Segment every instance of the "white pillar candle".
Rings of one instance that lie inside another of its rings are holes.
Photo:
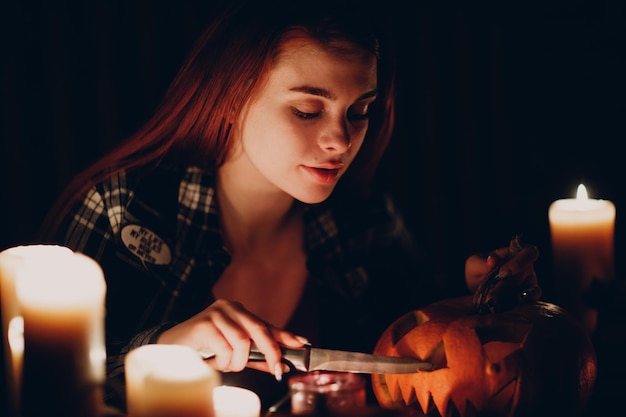
[[[128,417],[210,417],[214,416],[212,391],[221,381],[221,375],[203,361],[201,355],[190,347],[179,345],[150,344],[139,347],[129,352],[126,357],[125,368],[127,403],[127,409]]]
[[[8,248],[0,252],[0,301],[2,321],[2,339],[6,373],[8,400],[11,415],[19,416],[19,389],[21,381],[24,342],[23,337],[23,319],[19,311],[15,283],[18,270],[29,262],[44,262],[58,255],[72,253],[70,249],[62,246],[50,245],[25,245]]]
[[[261,404],[259,396],[254,392],[244,388],[231,386],[219,386],[214,389],[213,393],[213,397],[215,412],[215,417],[259,417],[261,410]]]
[[[21,391],[21,408],[23,416],[60,415],[67,417],[94,417],[100,415],[103,404],[102,391],[105,378],[105,366],[106,352],[104,340],[104,326],[106,285],[102,270],[94,260],[82,254],[68,251],[49,250],[48,256],[28,257],[17,272],[15,284],[20,314],[23,318],[24,340],[23,369]]]
[[[589,199],[585,185],[579,184],[576,199],[561,199],[552,203],[549,208],[549,219],[556,284],[563,306],[575,313],[582,309],[580,296],[589,289],[593,279],[604,281],[611,281],[614,277],[614,232],[616,212],[615,206],[611,201],[598,199]]]
[[[616,213],[615,207],[612,201],[588,198],[586,188],[582,184],[578,187],[576,199],[561,199],[552,203],[549,210],[549,216],[552,244],[555,266],[558,272],[571,277],[571,285],[578,290],[586,290],[594,277],[600,280],[610,280],[614,278],[614,229]]]

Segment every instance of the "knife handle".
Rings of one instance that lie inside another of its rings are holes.
[[[265,359],[264,355],[259,351],[251,348],[248,359],[250,361],[264,361]],[[201,356],[202,359],[205,360],[213,359],[216,355],[215,353],[211,351],[201,350],[199,351],[198,351]]]
[[[281,347],[281,362],[285,363],[291,370],[296,369],[302,371],[307,371],[308,365],[306,358],[308,357],[307,353],[309,349],[305,348],[297,349]],[[248,360],[253,362],[260,361],[265,361],[265,357],[263,353],[259,351],[257,347],[253,344],[250,350]],[[211,359],[215,357],[215,353],[213,352],[200,350],[199,352],[203,360]]]
[[[308,356],[309,349],[306,347],[297,349],[284,347],[281,346],[281,362],[282,362],[289,366],[290,370],[297,370],[306,372],[308,369]],[[253,345],[250,351],[249,358],[250,361],[265,361],[265,356]]]

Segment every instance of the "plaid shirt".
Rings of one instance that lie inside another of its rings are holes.
[[[121,379],[125,354],[131,349],[146,343],[154,343],[161,332],[201,311],[212,301],[211,289],[229,263],[230,255],[223,246],[214,185],[214,175],[192,167],[181,169],[160,167],[154,170],[140,169],[118,173],[91,189],[68,217],[57,242],[93,257],[102,266],[107,282],[107,300],[106,305],[107,373],[111,380]],[[304,206],[305,232],[305,249],[310,280],[317,294],[319,308],[314,317],[320,334],[310,340],[323,347],[370,351],[383,330],[402,314],[432,300],[424,289],[430,286],[430,276],[420,280],[423,265],[390,199],[383,197],[356,204],[347,203],[337,204],[332,197],[325,203]]]

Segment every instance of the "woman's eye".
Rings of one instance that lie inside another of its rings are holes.
[[[351,111],[347,114],[347,118],[351,121],[357,122],[366,120],[369,118],[368,109],[367,108],[356,111]],[[294,107],[292,109],[292,113],[299,118],[308,120],[313,119],[319,117],[323,113],[322,111],[312,112],[306,112]]]
[[[368,113],[360,114],[354,114],[354,113],[349,115],[349,119],[353,121],[361,121],[366,120],[369,118],[369,114]]]
[[[304,112],[296,108],[293,108],[293,114],[300,118],[305,119],[312,119],[319,115],[320,114],[319,112],[313,113]]]
[[[353,121],[361,121],[369,119],[369,102],[364,104],[360,104],[353,106],[348,114],[348,118]]]

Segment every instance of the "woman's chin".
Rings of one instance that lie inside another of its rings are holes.
[[[334,190],[334,186],[330,187],[327,187],[323,190],[318,189],[313,191],[307,192],[303,192],[301,191],[292,195],[295,199],[303,203],[308,204],[318,204],[323,202],[328,199]]]

